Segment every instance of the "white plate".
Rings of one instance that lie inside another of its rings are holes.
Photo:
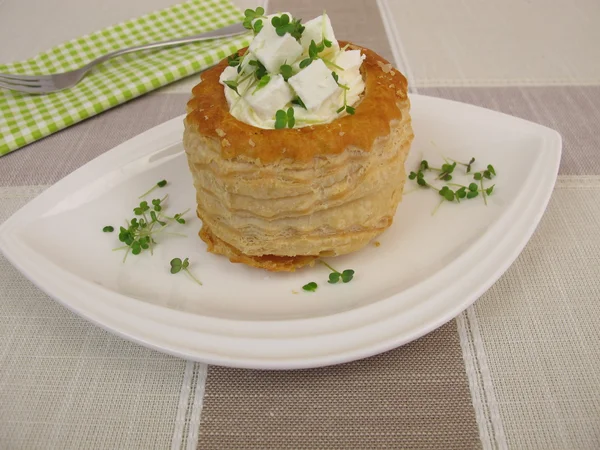
[[[561,138],[555,131],[520,119],[465,104],[413,94],[412,111],[415,139],[407,167],[411,171],[422,157],[439,162],[441,153],[463,161],[474,155],[478,162],[496,166],[496,189],[486,208],[481,198],[459,204],[445,204],[432,216],[439,197],[434,192],[420,190],[407,194],[399,208],[393,226],[378,239],[381,245],[330,261],[337,269],[355,269],[355,279],[349,284],[328,285],[328,270],[320,266],[290,274],[273,274],[229,262],[226,258],[209,254],[196,234],[201,224],[190,212],[188,223],[181,228],[189,237],[170,237],[162,241],[153,255],[129,256],[125,264],[121,263],[123,253],[110,250],[119,245],[116,233],[102,233],[103,225],[120,226],[143,191],[164,177],[171,183],[160,192],[170,194],[169,212],[194,207],[194,192],[181,142],[182,117],[166,122],[111,150],[54,185],[6,221],[0,229],[0,248],[6,257],[37,286],[75,313],[125,338],[170,354],[214,364],[249,368],[286,369],[322,366],[359,359],[403,345],[443,325],[471,304],[497,280],[522,250],[543,214],[555,182],[561,154]],[[201,288],[182,274],[169,274],[169,261],[174,257],[190,257],[192,271],[205,283]],[[300,288],[309,281],[319,282],[316,293],[306,293]]]

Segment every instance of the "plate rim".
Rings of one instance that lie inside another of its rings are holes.
[[[86,174],[103,166],[108,170],[115,170],[111,160],[118,160],[121,166],[145,156],[159,152],[159,144],[167,148],[180,142],[182,137],[175,139],[168,137],[176,131],[183,131],[182,115],[148,130],[119,145],[84,165],[49,188],[14,214],[0,226],[0,250],[15,267],[48,295],[70,310],[99,326],[124,338],[154,349],[188,359],[226,366],[262,369],[292,369],[316,367],[346,362],[374,355],[405,344],[432,331],[455,317],[468,307],[500,277],[519,255],[535,230],[549,202],[557,176],[562,150],[562,139],[555,130],[516,117],[468,104],[439,98],[413,94],[410,100],[451,103],[506,117],[538,130],[537,136],[541,136],[547,141],[541,148],[540,156],[548,158],[547,166],[540,164],[537,171],[545,170],[544,183],[539,183],[536,194],[531,196],[529,203],[537,204],[534,216],[522,214],[520,221],[529,224],[518,232],[514,231],[505,235],[502,241],[511,238],[518,241],[511,247],[513,251],[500,260],[504,262],[470,295],[433,321],[399,338],[386,340],[341,353],[327,354],[314,357],[294,359],[278,358],[230,358],[226,356],[207,352],[191,352],[167,346],[114,327],[98,319],[97,315],[89,314],[55,294],[59,289],[39,276],[34,276],[35,271],[22,264],[16,252],[20,250],[18,241],[10,243],[11,231],[22,221],[28,218],[41,216],[35,214],[36,207],[48,198],[58,195],[62,191],[70,191],[69,185],[88,185]],[[289,319],[293,321],[315,321],[311,319]],[[395,294],[382,301],[389,301],[399,294]],[[156,305],[146,305],[154,308],[167,309]],[[327,319],[332,316],[323,316],[315,319]],[[210,317],[210,320],[230,320]],[[151,146],[144,145],[149,139]],[[372,305],[366,305],[361,308],[367,308]],[[548,173],[548,168],[554,169]],[[101,170],[99,177],[104,174]]]

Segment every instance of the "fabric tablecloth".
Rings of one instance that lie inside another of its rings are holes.
[[[564,149],[558,181],[546,213],[527,247],[502,278],[469,309],[436,331],[401,348],[362,361],[314,370],[274,372],[230,369],[183,361],[124,341],[71,314],[33,286],[0,255],[0,448],[18,449],[75,448],[196,448],[200,449],[271,448],[417,448],[430,449],[473,448],[600,449],[600,146],[600,4],[594,0],[545,2],[508,0],[501,3],[473,0],[450,2],[395,0],[334,0],[298,2],[271,0],[268,11],[289,11],[307,20],[326,9],[333,19],[337,36],[372,48],[395,63],[409,78],[411,91],[470,103],[511,114],[557,129],[563,137]],[[184,111],[189,91],[197,77],[186,80],[103,113],[0,159],[0,221],[67,174],[116,145]]]

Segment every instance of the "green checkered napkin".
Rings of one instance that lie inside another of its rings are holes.
[[[211,66],[223,58],[249,43],[250,35],[244,35],[150,51],[133,53],[115,58],[95,68],[77,85],[70,89],[46,95],[30,95],[0,89],[0,156],[136,97]],[[160,11],[116,25],[58,46],[29,60],[0,66],[0,73],[39,74],[56,73],[75,69],[102,55],[120,48],[196,34],[223,27],[243,20],[243,14],[228,0],[191,0]]]

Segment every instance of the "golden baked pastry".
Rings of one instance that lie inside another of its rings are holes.
[[[202,81],[192,89],[193,97],[188,103],[183,142],[197,194],[197,213],[203,224],[200,236],[208,245],[208,251],[226,256],[232,261],[273,271],[293,271],[323,256],[336,256],[359,250],[390,226],[401,198],[406,177],[404,163],[413,138],[405,77],[380,56],[368,49],[349,44],[350,49],[359,49],[366,56],[360,70],[366,87],[353,115],[345,115],[327,124],[288,129],[262,129],[244,123],[231,116],[219,77],[228,64],[226,60],[202,74]]]

